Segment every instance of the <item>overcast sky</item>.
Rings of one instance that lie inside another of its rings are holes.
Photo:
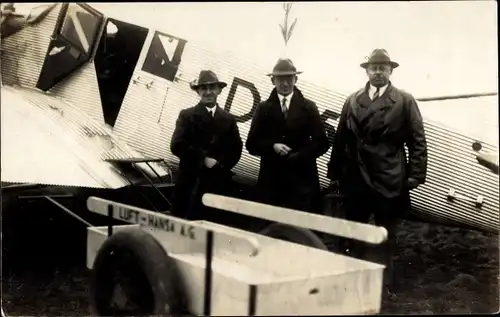
[[[417,97],[490,91],[496,91],[498,86],[497,19],[496,1],[454,1],[374,2],[295,2],[292,8],[290,19],[299,18],[288,46],[287,55],[292,58],[297,67],[304,71],[303,78],[331,88],[349,92],[363,85],[366,80],[366,75],[359,65],[374,48],[386,48],[393,59],[402,65],[394,72],[393,81],[396,85],[411,92]],[[176,36],[217,49],[231,50],[270,70],[277,58],[284,55],[284,42],[278,25],[284,21],[283,2],[212,3],[94,3],[90,4],[107,15],[134,23],[154,27]],[[21,8],[31,4],[17,4]]]
[[[495,1],[448,1],[396,2],[299,2],[293,5],[290,19],[299,18],[288,46],[287,54],[304,73],[303,78],[348,91],[356,89],[366,81],[366,75],[359,65],[374,48],[386,48],[393,59],[402,65],[395,71],[393,78],[394,83],[418,96],[423,96],[497,90],[498,65],[497,40],[497,10]],[[248,3],[126,3],[122,4],[98,3],[91,4],[109,15],[115,15],[139,24],[146,23],[192,41],[200,42],[215,48],[232,50],[268,68],[272,67],[277,58],[284,54],[284,44],[278,24],[284,20],[283,3],[252,2]]]

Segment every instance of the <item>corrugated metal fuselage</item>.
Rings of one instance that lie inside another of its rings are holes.
[[[163,157],[174,167],[179,161],[169,150],[170,139],[180,110],[195,105],[199,98],[189,87],[189,81],[196,78],[201,69],[210,69],[216,72],[221,80],[228,82],[228,86],[219,97],[219,104],[238,117],[241,137],[246,140],[255,107],[258,102],[267,98],[272,88],[270,81],[265,75],[267,71],[230,53],[214,53],[183,39],[175,38],[175,33],[165,34],[151,28],[145,42],[136,44],[143,46],[113,128],[115,134],[136,150],[150,157]],[[412,204],[415,212],[468,225],[482,230],[495,231],[499,230],[499,190],[498,177],[477,163],[476,154],[471,146],[476,140],[481,142],[483,152],[498,152],[498,143],[491,142],[489,137],[475,135],[471,136],[433,121],[423,113],[429,152],[428,182],[412,192]],[[5,60],[8,65],[1,64],[4,83],[34,86],[41,67],[48,43],[43,42],[51,34],[58,10],[54,11],[36,30],[32,28],[24,30],[6,41],[4,50],[16,52],[23,45],[23,51],[18,58]],[[95,65],[91,60],[50,90],[77,106],[88,115],[104,122],[104,117]],[[335,127],[346,95],[302,80],[297,84],[305,95],[316,102],[326,124]],[[254,184],[259,170],[259,158],[252,156],[244,149],[240,161],[234,169],[239,180]],[[150,47],[156,47],[160,42],[167,56],[160,64],[172,64],[171,72],[165,70],[163,78],[151,73],[151,58]],[[322,185],[327,186],[326,169],[331,150],[317,160]],[[473,202],[458,198],[453,200],[447,199],[450,189],[473,200],[479,196],[483,196],[483,203],[479,208]],[[26,52],[26,45],[31,46],[31,52]],[[33,67],[28,67],[26,57]]]

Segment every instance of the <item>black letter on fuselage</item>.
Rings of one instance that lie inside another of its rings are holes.
[[[251,110],[245,114],[240,116],[236,116],[236,120],[241,123],[245,122],[251,119],[253,116],[257,107],[261,100],[260,94],[254,84],[239,78],[235,77],[233,80],[225,105],[224,109],[229,112],[231,108],[236,92],[238,85],[249,89],[251,93],[253,98],[253,102]]]

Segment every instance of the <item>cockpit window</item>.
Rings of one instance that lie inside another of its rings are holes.
[[[56,23],[54,27],[53,33],[38,80],[36,87],[41,90],[46,91],[50,89],[87,62],[88,62],[92,55],[97,41],[97,37],[104,20],[104,16],[93,8],[85,4],[71,4],[63,3]]]
[[[186,41],[157,31],[155,33],[147,54],[142,70],[170,81],[173,81],[176,75]]]
[[[97,30],[100,24],[100,18],[92,14],[79,5],[75,4],[70,4],[60,32],[61,37],[62,36],[73,45],[80,49],[86,54],[90,52],[97,35]]]

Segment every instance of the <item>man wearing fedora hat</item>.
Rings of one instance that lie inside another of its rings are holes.
[[[392,60],[385,49],[374,49],[367,62],[360,64],[366,71],[369,80],[365,87],[349,96],[343,107],[333,145],[331,157],[328,166],[328,176],[345,197],[346,217],[350,220],[367,223],[372,213],[377,224],[386,228],[389,234],[388,241],[382,247],[382,251],[372,252],[360,245],[353,245],[353,253],[361,257],[372,256],[372,260],[386,264],[385,284],[390,291],[392,284],[392,257],[395,246],[395,231],[398,219],[410,208],[409,192],[425,182],[427,166],[427,147],[422,118],[415,99],[412,95],[393,86],[390,80],[392,70],[400,65]],[[405,153],[405,144],[408,149],[408,160]]]
[[[180,159],[178,175],[173,200],[173,214],[191,219],[210,216],[201,214],[202,207],[201,200],[202,195],[207,192],[222,194],[226,194],[232,175],[231,169],[236,165],[240,158],[243,144],[240,136],[235,117],[217,105],[217,97],[227,84],[218,80],[216,74],[209,70],[201,70],[198,79],[190,84],[191,88],[200,96],[200,102],[194,106],[180,111],[170,145],[171,152]]]
[[[258,105],[250,129],[245,146],[251,155],[260,156],[260,168],[257,186],[261,202],[304,211],[314,211],[314,203],[318,197],[320,188],[316,160],[320,156],[327,152],[329,145],[325,129],[316,105],[313,101],[305,98],[296,85],[298,72],[290,59],[279,59],[274,68],[272,73],[268,74],[275,87],[267,100]]]

